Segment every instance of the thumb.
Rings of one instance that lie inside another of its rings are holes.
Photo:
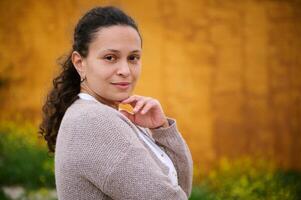
[[[119,110],[119,112],[120,112],[124,115],[134,123],[134,115],[125,110]]]

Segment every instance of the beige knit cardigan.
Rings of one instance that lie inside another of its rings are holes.
[[[179,185],[173,186],[168,176],[168,167],[162,163],[150,148],[138,135],[138,128],[128,118],[115,109],[101,103],[82,99],[77,99],[67,110],[62,120],[57,137],[55,155],[55,180],[57,192],[59,200],[140,200],[187,200],[191,193],[192,187],[193,163],[190,151],[186,143],[181,134],[178,130],[176,120],[168,117],[170,126],[166,128],[150,129],[145,128],[149,135],[156,144],[166,152],[173,162],[178,174],[178,181]]]

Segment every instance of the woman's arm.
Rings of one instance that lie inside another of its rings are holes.
[[[187,145],[180,133],[177,129],[175,119],[167,118],[160,103],[157,99],[137,95],[133,95],[126,99],[120,103],[129,104],[133,107],[133,113],[121,110],[122,115],[123,114],[135,124],[150,129],[157,144],[163,147],[165,151],[171,158],[177,170],[178,174],[178,181],[180,185],[183,189],[188,197],[190,195],[192,187],[193,166],[191,154]]]
[[[169,156],[173,162],[177,171],[178,175],[178,180],[179,184],[185,192],[188,197],[190,196],[192,188],[193,168],[193,162],[191,154],[187,144],[180,133],[177,128],[176,120],[171,118],[167,118],[169,123],[169,127],[164,127],[156,129],[149,129],[152,134],[151,134],[154,139],[158,145],[162,147]]]
[[[110,196],[110,197],[114,199],[145,200],[187,200],[188,198],[186,194],[180,186],[173,186],[168,177],[163,173],[161,168],[154,162],[147,151],[144,147],[133,147],[129,147],[121,159],[112,166],[112,170],[107,177],[103,188],[103,192]]]

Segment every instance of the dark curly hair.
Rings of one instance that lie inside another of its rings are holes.
[[[47,142],[48,148],[50,153],[54,153],[57,135],[63,117],[67,109],[73,102],[79,98],[78,94],[80,91],[80,76],[76,70],[72,62],[71,57],[73,51],[77,51],[82,57],[86,57],[88,54],[88,47],[94,38],[94,34],[102,28],[103,28],[115,25],[124,25],[132,27],[136,30],[141,38],[137,25],[134,20],[120,9],[112,6],[108,6],[104,7],[96,7],[90,10],[80,19],[75,28],[74,32],[72,50],[59,64],[62,68],[58,76],[53,79],[53,87],[48,94],[45,103],[42,108],[43,118],[39,128],[39,134],[41,134]]]

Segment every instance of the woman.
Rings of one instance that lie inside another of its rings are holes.
[[[53,82],[54,87],[50,92],[43,108],[44,117],[40,127],[40,132],[48,143],[49,150],[55,153],[55,173],[57,192],[59,200],[92,199],[121,199],[140,200],[145,199],[176,200],[188,199],[192,186],[192,158],[188,147],[178,130],[175,119],[166,117],[158,100],[148,97],[136,95],[131,95],[140,74],[141,64],[142,42],[136,23],[120,9],[113,7],[96,7],[85,14],[79,21],[75,29],[73,49],[70,54],[62,65],[63,69],[61,73]],[[118,109],[120,104],[130,104],[133,108],[133,113]]]

